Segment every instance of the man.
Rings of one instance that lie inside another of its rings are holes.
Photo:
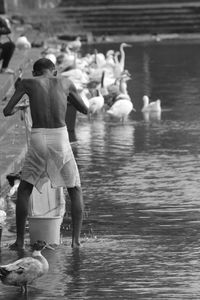
[[[9,73],[13,74],[15,72],[12,70],[7,68],[13,55],[15,49],[15,45],[11,40],[8,35],[11,33],[11,28],[9,20],[5,18],[1,17],[0,18],[0,36],[3,35],[7,35],[8,41],[1,41],[0,44],[0,60],[2,60],[2,65],[0,69],[0,73]]]
[[[24,241],[25,225],[28,213],[28,201],[34,185],[40,191],[45,182],[50,179],[52,187],[66,186],[71,200],[72,228],[72,247],[80,247],[80,236],[82,224],[84,204],[83,203],[81,185],[78,170],[69,141],[65,120],[67,108],[67,100],[76,107],[76,109],[87,115],[87,108],[77,92],[76,88],[70,80],[60,76],[56,76],[55,66],[51,60],[42,57],[33,64],[33,78],[22,79],[16,86],[16,91],[4,109],[3,112],[5,116],[9,116],[15,113],[19,109],[16,105],[25,93],[29,98],[32,121],[31,139],[30,144],[21,173],[21,181],[18,190],[16,206],[16,221],[17,235],[16,242],[9,247],[12,249],[23,249],[24,245]]]

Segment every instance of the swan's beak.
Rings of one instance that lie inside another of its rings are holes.
[[[135,112],[136,112],[136,109],[135,108],[131,109]]]
[[[50,250],[54,250],[52,251],[56,250],[51,246],[48,244],[46,244],[45,248]]]
[[[126,47],[132,47],[132,45],[130,44],[126,44]]]

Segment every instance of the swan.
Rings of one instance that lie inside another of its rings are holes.
[[[106,62],[105,66],[109,66],[112,67],[110,66],[114,67],[115,66],[115,62],[114,57],[115,51],[113,50],[108,50],[106,53],[106,58],[105,56]]]
[[[77,67],[76,66],[77,53],[72,51],[68,46],[65,46],[65,49],[64,47],[59,55],[57,55],[57,63],[59,66],[59,71],[62,72],[63,72],[69,69]]]
[[[89,79],[86,73],[83,71],[77,68],[73,68],[73,69],[61,73],[61,76],[70,79],[72,81],[78,91],[80,91],[88,84],[89,80]]]
[[[82,45],[81,38],[80,36],[77,36],[75,40],[73,41],[68,42],[68,45],[69,49],[75,52],[77,52],[81,49]]]
[[[115,117],[119,118],[122,122],[123,124],[132,110],[135,111],[133,104],[130,99],[127,98],[127,95],[124,95],[124,99],[122,94],[121,94],[116,98],[120,97],[119,100],[118,100],[111,106],[109,110],[107,110],[107,113],[112,116]]]
[[[100,92],[103,97],[107,95],[108,95],[108,91],[107,88],[104,83],[105,77],[106,70],[105,72],[105,69],[102,73],[101,81],[99,85],[98,86],[99,90],[100,88]]]
[[[144,112],[161,112],[161,103],[160,99],[157,100],[153,102],[149,103],[149,97],[146,95],[144,95],[143,98],[143,103],[144,103],[141,111]]]
[[[131,78],[131,77],[130,73],[126,70],[124,71],[123,71],[120,78],[119,79],[119,88],[121,93],[128,95],[127,86],[127,80],[128,82]]]
[[[89,118],[92,114],[93,115],[97,113],[100,112],[104,105],[104,98],[101,93],[99,88],[98,90],[97,88],[98,96],[93,97],[89,99],[89,106],[88,110]]]
[[[45,58],[50,59],[54,64],[55,66],[57,62],[57,60],[55,54],[51,53],[49,53],[45,55]]]
[[[5,265],[0,266],[0,279],[4,285],[18,286],[21,287],[22,292],[28,293],[27,292],[27,285],[34,281],[36,279],[47,273],[49,269],[49,265],[47,260],[46,259],[41,253],[41,252],[46,246],[46,242],[42,241],[37,241],[33,246],[33,250],[32,257],[26,257],[19,259],[16,261],[12,263]]]
[[[97,49],[95,49],[94,54],[94,60],[98,68],[102,68],[106,63],[106,59],[104,54],[97,51]]]
[[[120,94],[124,100],[124,98],[128,98],[130,101],[130,96],[128,95],[127,86],[127,81],[131,79],[131,77],[130,73],[126,70],[122,72],[120,77],[118,77],[115,81],[115,83],[108,86],[107,89],[109,96],[114,100],[111,102],[116,101],[117,98],[115,97],[119,97]],[[127,97],[126,96],[124,95],[127,95]]]
[[[121,43],[120,46],[120,59],[118,63],[118,68],[119,68],[121,72],[123,72],[125,67],[125,53],[124,48],[127,47],[133,47],[129,44],[125,43]]]

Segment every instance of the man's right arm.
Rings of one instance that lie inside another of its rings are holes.
[[[25,93],[25,90],[24,90],[22,82],[21,81],[18,85],[16,90],[11,98],[4,109],[3,108],[3,112],[4,116],[10,116],[12,115],[20,109],[19,107],[16,107],[16,105],[20,100]]]

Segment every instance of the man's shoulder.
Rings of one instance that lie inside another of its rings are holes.
[[[67,87],[68,89],[73,85],[72,81],[68,78],[64,76],[60,75],[56,78],[58,78],[60,80],[65,90]]]
[[[31,82],[35,82],[35,79],[30,77],[31,78],[27,77],[25,79],[24,77],[21,81],[22,84],[26,84]]]
[[[61,80],[69,83],[70,85],[72,83],[71,79],[67,78],[69,77],[64,76],[61,74],[60,74],[55,78],[57,78]]]
[[[21,84],[21,88],[24,88],[26,90],[30,88],[36,87],[35,88],[38,86],[38,79],[37,79],[33,77],[25,77],[27,78],[23,78],[20,82]]]

